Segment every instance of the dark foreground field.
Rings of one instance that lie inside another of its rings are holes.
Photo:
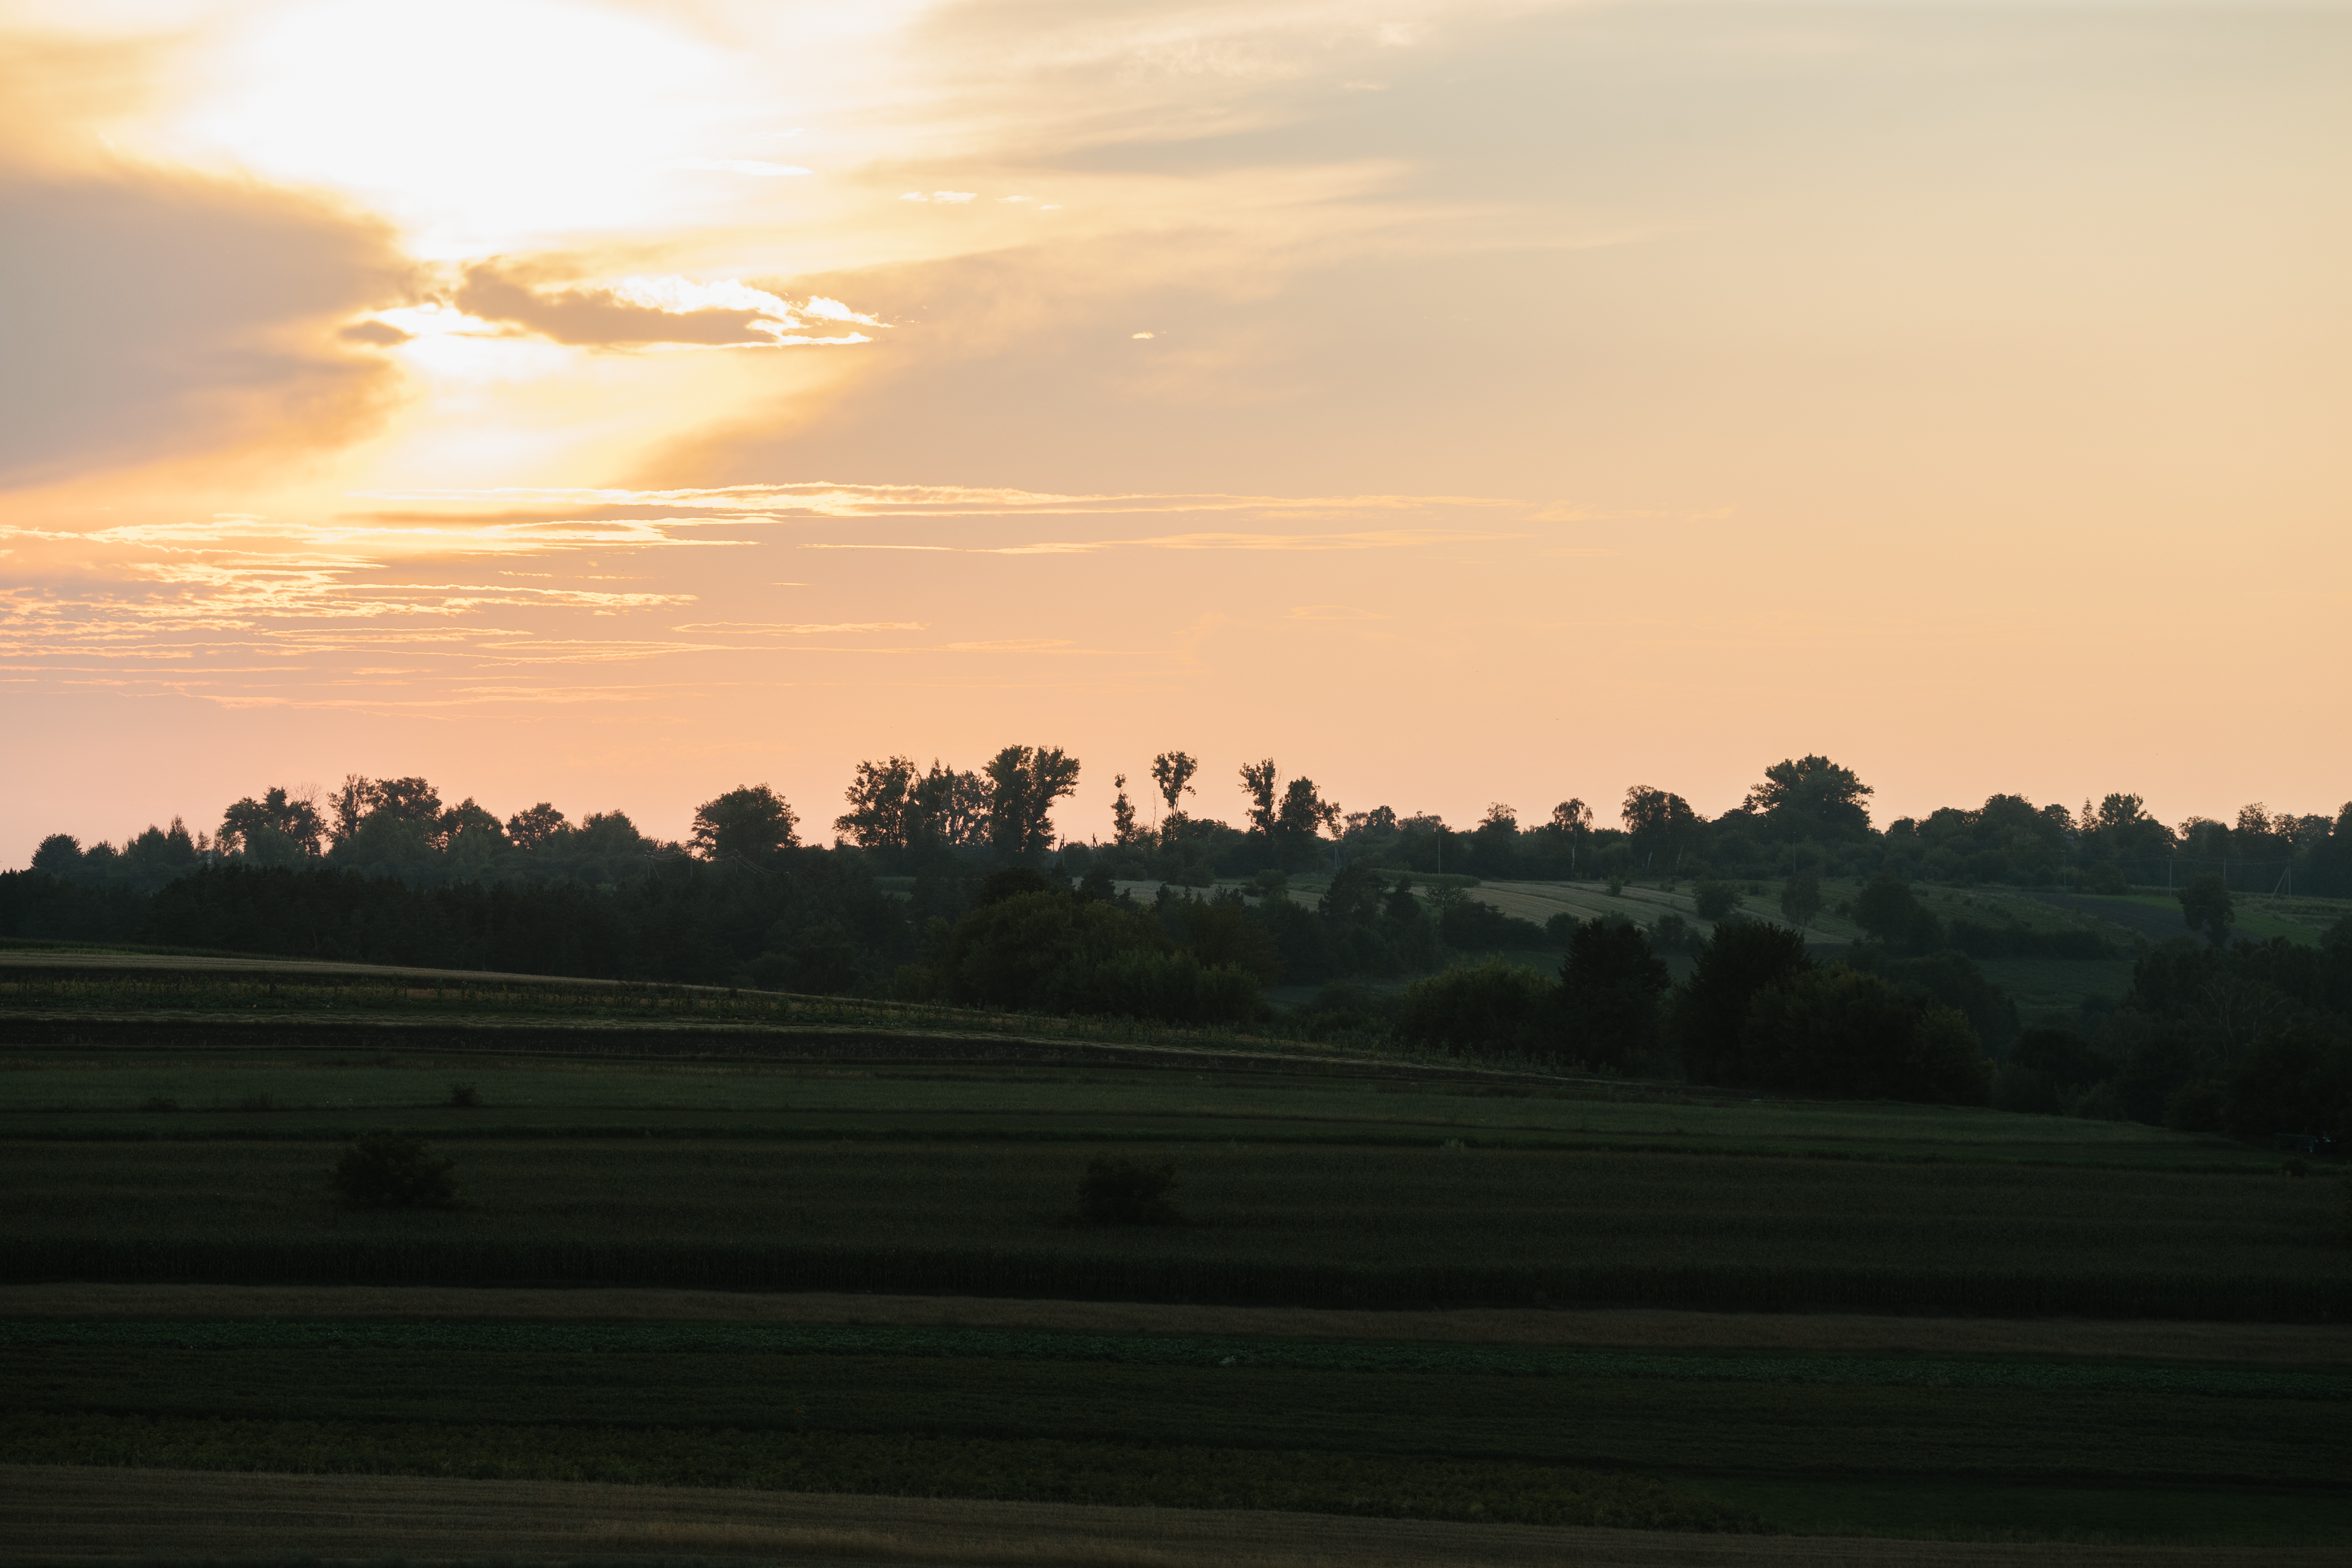
[[[65,1468],[89,1505],[76,1530],[131,1557],[226,1550],[163,1521],[211,1495],[200,1472],[247,1472],[247,1491],[439,1478],[435,1508],[527,1494],[566,1515],[564,1547],[516,1523],[509,1554],[1172,1563],[1270,1552],[1300,1516],[1327,1519],[1333,1562],[1369,1558],[1351,1518],[1473,1529],[1652,1531],[1691,1562],[1833,1537],[2329,1549],[2352,1542],[2343,1430],[2352,1401],[2352,1271],[2333,1174],[2286,1176],[2276,1155],[2133,1127],[1971,1111],[1740,1103],[1646,1086],[1265,1052],[1242,1040],[1079,1062],[914,1051],[904,1038],[798,1061],[790,1036],[669,1040],[659,1060],[587,1050],[423,1047],[367,1009],[226,1043],[174,1011],[17,1009],[0,1091],[1,1462]],[[1055,1548],[908,1543],[856,1510],[600,1534],[591,1485],[781,1493],[942,1500],[938,1505],[1183,1510],[1194,1543],[1170,1556],[1057,1519]],[[325,1173],[355,1131],[410,1128],[454,1160],[464,1207],[353,1215],[330,1205]],[[1085,1162],[1105,1152],[1176,1167],[1181,1226],[1087,1227],[1074,1213]],[[1570,1549],[1463,1536],[1451,1560],[1519,1562]],[[1209,1519],[1261,1518],[1270,1534],[1202,1546]],[[14,1482],[0,1551],[40,1536]],[[278,1530],[254,1552],[343,1550]]]

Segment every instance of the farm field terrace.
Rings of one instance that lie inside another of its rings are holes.
[[[2331,1171],[2288,1178],[2274,1154],[2143,1127],[1949,1108],[1743,1101],[1659,1085],[1300,1052],[1097,1061],[793,1059],[786,1032],[663,1057],[411,1048],[388,1022],[455,1006],[428,997],[343,1016],[312,1045],[189,1044],[195,1015],[112,1007],[131,1044],[73,1046],[74,1009],[16,1014],[0,1083],[0,1372],[10,1388],[0,1463],[640,1484],[1710,1531],[2325,1546],[2352,1539],[2339,1459],[2352,1358],[2306,1339],[2241,1357],[2212,1335],[2352,1335],[2352,1275]],[[451,1212],[349,1213],[329,1204],[326,1173],[356,1131],[418,1132],[450,1160],[465,1205]],[[1686,1309],[1671,1338],[1632,1345],[1420,1330],[1448,1307],[1514,1308],[1522,1324],[1619,1305]],[[1099,1154],[1175,1166],[1181,1226],[1105,1228],[1075,1222],[1080,1173]],[[972,1300],[971,1322],[873,1321],[870,1310],[717,1322],[706,1303],[824,1291]],[[1833,1312],[2074,1321],[1921,1343],[1851,1325],[1767,1343],[1740,1326]],[[637,1286],[625,1314],[516,1306],[604,1298],[580,1286]],[[2133,1348],[2065,1337],[2101,1322],[2181,1336]],[[202,1285],[301,1289],[243,1308]],[[26,1306],[45,1281],[106,1307]],[[1071,1321],[1090,1310],[1216,1315]],[[1344,1333],[1296,1309],[1347,1309]],[[494,1312],[460,1286],[500,1287]]]

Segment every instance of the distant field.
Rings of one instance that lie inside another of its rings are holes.
[[[2327,1182],[2279,1180],[2269,1160],[2148,1133],[2139,1160],[2121,1143],[2065,1144],[2062,1119],[2017,1119],[2044,1141],[1828,1147],[1797,1127],[1783,1146],[1675,1151],[1674,1136],[1582,1150],[1353,1143],[1262,1143],[1229,1121],[1230,1139],[1170,1144],[1143,1135],[1042,1140],[1026,1127],[944,1132],[930,1140],[751,1138],[645,1111],[641,1125],[587,1135],[482,1135],[446,1142],[474,1208],[447,1216],[341,1216],[323,1200],[330,1139],[12,1140],[0,1145],[0,1175],[15,1199],[0,1223],[0,1278],[263,1280],[362,1283],[655,1283],[1358,1305],[1568,1305],[1576,1302],[1870,1312],[2076,1312],[2095,1316],[2242,1316],[2334,1321],[2352,1313],[2352,1258],[2328,1248],[2338,1200]],[[1085,1158],[1106,1145],[1144,1161],[1174,1161],[1188,1228],[1087,1229],[1068,1223]]]
[[[1230,1033],[1094,1040],[1072,1019],[1052,1033],[778,998],[362,977],[195,977],[26,974],[0,992],[0,1463],[625,1483],[1571,1526],[2221,1543],[2352,1541],[2338,1442],[2352,1377],[2331,1336],[2352,1332],[2352,1270],[2333,1171],[2288,1179],[2274,1153],[2135,1125],[1937,1107],[1744,1100],[1669,1085],[1284,1047]],[[466,1206],[452,1212],[348,1213],[329,1205],[326,1171],[356,1131],[416,1131],[453,1160]],[[1075,1221],[1081,1171],[1098,1154],[1175,1166],[1181,1226],[1104,1228]],[[1536,1332],[1533,1319],[1637,1308],[1747,1312],[1742,1329],[1683,1310],[1615,1341]],[[148,1281],[183,1304],[165,1312],[58,1305],[106,1281]],[[687,1306],[761,1292],[823,1292],[789,1314]],[[528,1291],[583,1304],[635,1286],[636,1306],[534,1312],[511,1304]],[[230,1291],[274,1282],[304,1290],[239,1301]]]

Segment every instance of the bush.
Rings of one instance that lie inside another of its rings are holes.
[[[1802,972],[1757,995],[1740,1034],[1745,1079],[1755,1086],[1812,1094],[1951,1103],[1986,1103],[1991,1067],[1964,1015],[1925,998],[1906,995],[1875,976],[1843,967]]]
[[[1944,932],[1936,916],[1919,904],[1908,884],[1891,875],[1881,874],[1864,889],[1854,903],[1854,918],[1868,937],[1897,952],[1928,952],[1944,946]]]
[[[2216,946],[2227,946],[2230,931],[2236,919],[2234,898],[2222,877],[2210,873],[2200,876],[2176,895],[2183,910],[2184,922],[2191,931],[2205,934]]]
[[[2237,1138],[2260,1140],[2282,1134],[2342,1138],[2352,1134],[2352,1042],[2340,1036],[2332,1038],[2305,1023],[2293,1023],[2264,1036],[2229,1072],[2217,1095],[2217,1124]]]
[[[1615,917],[1583,922],[1571,933],[1560,976],[1569,1047],[1580,1061],[1622,1067],[1649,1057],[1656,1042],[1658,1000],[1671,984],[1668,970],[1652,951],[1649,937],[1630,921]]]
[[[1171,949],[1156,916],[1057,889],[1013,891],[966,914],[934,951],[931,965],[933,992],[951,1001],[1036,1012],[1135,1016],[1181,1023],[1240,1022],[1260,1016],[1265,1009],[1256,975],[1231,964],[1204,964],[1194,953]]]
[[[448,1105],[455,1108],[472,1108],[481,1105],[481,1100],[477,1086],[470,1082],[454,1082],[449,1085]]]
[[[1742,1082],[1741,1033],[1751,1001],[1761,991],[1810,968],[1801,933],[1759,921],[1727,921],[1717,925],[1708,941],[1699,950],[1695,970],[1675,998],[1673,1012],[1674,1033],[1686,1073],[1696,1082],[1717,1083]]]
[[[1125,1158],[1097,1156],[1089,1162],[1079,1192],[1079,1218],[1087,1224],[1177,1226],[1184,1221],[1168,1198],[1175,1184],[1175,1169],[1171,1163],[1150,1168]]]
[[[1308,1004],[1289,1015],[1293,1028],[1310,1038],[1324,1040],[1340,1036],[1381,1033],[1386,1029],[1386,1009],[1381,998],[1362,986],[1344,980],[1325,984]]]
[[[1740,906],[1740,894],[1737,883],[1720,881],[1701,880],[1695,883],[1693,892],[1696,912],[1699,917],[1711,923],[1720,921],[1733,915]]]
[[[1543,974],[1496,959],[1476,966],[1454,968],[1416,982],[1406,989],[1400,1001],[1395,1032],[1402,1040],[1458,1052],[1472,1049],[1549,1054],[1558,1045],[1559,996],[1555,987]]]
[[[2007,1053],[2007,1062],[2034,1071],[2060,1089],[2082,1089],[2104,1077],[2108,1071],[2088,1040],[2075,1030],[2044,1023],[2023,1030]]]
[[[2196,1081],[2184,1085],[2166,1098],[2163,1114],[2164,1125],[2169,1130],[2187,1133],[2207,1133],[2218,1131],[2221,1128],[2222,1093],[2221,1085],[2210,1081]]]
[[[2012,1060],[2005,1061],[1994,1071],[1990,1099],[1993,1108],[2012,1113],[2053,1114],[2063,1109],[2057,1091],[2048,1075]]]
[[[456,1208],[459,1197],[451,1176],[452,1162],[431,1155],[423,1142],[412,1134],[375,1133],[359,1136],[329,1175],[340,1205],[352,1209]]]

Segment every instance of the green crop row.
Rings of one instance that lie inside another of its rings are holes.
[[[733,1487],[799,1491],[1159,1507],[1270,1509],[1364,1516],[1716,1531],[1759,1530],[1757,1518],[1649,1479],[1526,1464],[1380,1456],[912,1436],[361,1423],[21,1415],[0,1418],[0,1462],[347,1474],[418,1474],[456,1478]]]
[[[535,1244],[446,1239],[265,1242],[56,1239],[0,1241],[0,1283],[61,1281],[474,1286],[576,1286],[860,1291],[1061,1299],[1398,1309],[1633,1305],[1719,1311],[2323,1322],[2352,1322],[2352,1293],[2340,1280],[2190,1274],[2045,1274],[1988,1270],[1748,1265],[1351,1268],[1223,1258],[1110,1257],[1013,1251],[816,1249],[698,1243]]]
[[[709,1322],[378,1322],[362,1320],[110,1319],[0,1321],[0,1351],[87,1346],[215,1352],[361,1349],[534,1354],[638,1354],[871,1355],[1169,1366],[1273,1368],[1376,1375],[1415,1374],[1530,1377],[1599,1377],[1897,1387],[2136,1392],[2226,1397],[2352,1402],[2352,1371],[2102,1361],[1794,1353],[1667,1353],[1604,1349],[1061,1332],[941,1327]]]

